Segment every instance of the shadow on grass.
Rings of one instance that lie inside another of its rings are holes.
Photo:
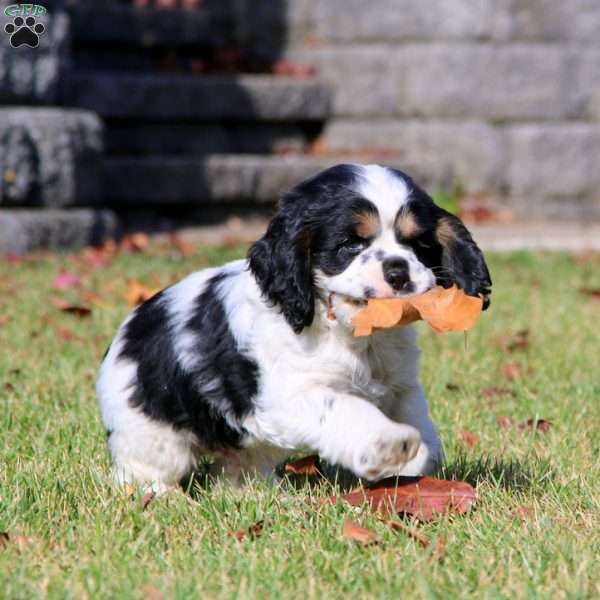
[[[474,458],[463,455],[459,455],[452,461],[442,466],[433,476],[441,479],[465,481],[474,486],[487,483],[506,490],[520,492],[545,486],[555,478],[548,462],[533,459],[525,460],[512,459],[506,460],[489,456]],[[311,476],[285,473],[284,464],[280,465],[274,474],[278,481],[297,490],[308,488],[321,490],[325,487],[330,487],[329,494],[344,494],[361,485],[361,480],[348,470],[321,460],[317,465],[321,476]],[[200,468],[197,472],[182,482],[182,487],[194,500],[209,492],[215,481],[215,476],[211,475],[208,468]]]
[[[485,456],[474,459],[464,455],[460,455],[452,461],[443,465],[435,475],[440,478],[466,481],[474,486],[484,483],[489,483],[507,490],[522,491],[545,486],[547,482],[553,479],[554,475],[548,462],[530,459],[526,461],[516,459],[504,460],[500,458]]]

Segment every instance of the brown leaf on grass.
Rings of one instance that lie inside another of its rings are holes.
[[[50,302],[54,307],[63,312],[74,315],[81,318],[88,317],[90,316],[92,312],[91,308],[81,305],[74,304],[63,298],[57,297],[51,297]]]
[[[62,271],[56,275],[52,282],[52,287],[55,289],[71,289],[79,287],[81,284],[81,278],[77,274],[67,271]]]
[[[298,460],[286,463],[285,468],[285,473],[289,474],[311,476],[321,476],[319,459],[318,455],[311,455]]]
[[[582,288],[578,291],[584,295],[592,298],[598,300],[600,300],[600,288]]]
[[[252,540],[259,538],[262,534],[264,527],[264,520],[260,520],[247,528],[240,528],[231,534],[239,541],[241,541],[248,538]]]
[[[159,292],[160,288],[149,287],[135,279],[129,279],[127,282],[127,288],[124,296],[129,306],[132,307],[136,306],[151,298]]]
[[[107,240],[102,245],[85,247],[79,255],[80,260],[95,268],[105,268],[111,263],[118,250],[118,246],[114,240]]]
[[[193,255],[196,251],[196,244],[180,237],[180,236],[173,232],[169,234],[169,241],[172,247],[173,247],[178,251],[181,256],[186,257]]]
[[[154,491],[150,490],[149,490],[142,496],[141,500],[141,504],[142,510],[145,510],[155,497],[156,495]]]
[[[11,393],[15,392],[16,390],[15,386],[11,383],[10,382],[6,382],[3,387],[6,392],[10,392]]]
[[[530,340],[529,336],[531,332],[527,329],[517,331],[513,334],[500,336],[496,338],[496,345],[503,351],[511,353],[518,351],[525,351],[529,348]]]
[[[359,525],[350,519],[346,518],[343,523],[342,532],[342,536],[347,539],[355,541],[365,546],[380,542],[381,538],[374,532]]]
[[[458,437],[468,448],[472,448],[476,446],[479,440],[479,436],[473,432],[465,430],[458,433]]]
[[[397,531],[401,531],[419,543],[423,547],[428,547],[430,542],[426,536],[420,532],[416,530],[409,527],[403,523],[399,521],[395,520],[385,520],[384,522],[393,530]]]
[[[5,532],[0,532],[0,547],[5,547],[14,546],[20,553],[35,543],[35,539],[29,536],[22,535],[4,531]]]
[[[54,330],[58,338],[65,341],[77,341],[82,342],[85,340],[66,327],[59,326],[54,328]]]
[[[497,422],[500,428],[504,430],[506,430],[512,427],[513,425],[513,421],[511,417],[507,416],[500,416],[498,417],[497,418]]]
[[[510,514],[511,516],[518,519],[522,522],[526,522],[533,519],[535,515],[535,509],[530,506],[517,506]]]
[[[520,431],[524,431],[530,429],[534,429],[541,432],[545,433],[551,428],[552,424],[549,420],[541,419],[528,418],[527,420],[522,422],[517,425],[517,429]]]
[[[12,318],[8,315],[0,315],[0,327],[6,325],[11,319]]]
[[[534,429],[544,433],[548,431],[553,423],[545,419],[540,419],[528,418],[528,419],[516,425],[517,430],[521,432]],[[514,426],[514,422],[512,418],[507,416],[501,416],[497,418],[498,425],[505,430],[512,428]]]
[[[96,292],[91,290],[82,290],[80,294],[81,298],[86,302],[92,304],[104,304],[103,298]]]
[[[359,506],[365,503],[370,505],[371,510],[385,514],[397,513],[410,514],[423,521],[432,520],[436,514],[451,512],[462,514],[466,513],[476,502],[476,494],[474,488],[466,482],[442,480],[426,476],[424,477],[391,477],[359,489],[342,496],[329,498],[328,502],[335,504],[342,499],[353,506]]]
[[[444,538],[440,536],[435,539],[432,555],[433,558],[438,561],[443,561],[446,556],[447,552],[447,547],[446,542]]]
[[[504,377],[509,380],[513,380],[521,378],[525,374],[525,370],[523,366],[519,363],[515,362],[510,362],[502,365],[501,370]]]
[[[420,319],[426,320],[435,332],[466,331],[474,325],[481,315],[483,303],[482,298],[469,296],[455,286],[448,289],[438,286],[425,293],[405,299],[372,299],[368,301],[368,305],[353,318],[354,336],[370,336],[374,329],[406,325]]]
[[[146,600],[163,600],[165,595],[155,587],[149,584],[147,584],[142,587],[142,597]]]
[[[486,388],[483,388],[480,393],[485,398],[492,398],[502,396],[510,396],[515,397],[516,393],[512,390],[508,388],[496,387],[490,387]]]
[[[139,232],[127,235],[121,240],[120,247],[121,250],[131,252],[142,252],[146,250],[149,244],[149,236],[144,233]]]

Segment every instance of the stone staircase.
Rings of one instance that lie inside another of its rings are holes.
[[[289,23],[296,34],[303,29],[286,2],[275,2],[256,8],[253,2],[236,0],[204,0],[197,10],[137,8],[130,3],[104,0],[56,0],[46,22],[48,33],[60,28],[61,41],[41,39],[40,47],[18,57],[33,65],[33,78],[24,94],[19,81],[0,91],[3,104],[33,104],[38,106],[0,108],[0,169],[4,176],[0,184],[0,252],[22,252],[43,246],[74,247],[113,236],[122,224],[158,228],[216,218],[235,209],[271,207],[283,191],[331,161],[311,154],[312,145],[330,114],[330,89],[306,66],[280,62]],[[35,66],[43,58],[52,58],[52,88],[35,81]],[[0,48],[0,61],[17,56]]]
[[[307,154],[330,112],[330,90],[305,66],[299,76],[272,73],[281,53],[280,42],[264,25],[264,19],[284,28],[277,20],[285,15],[256,15],[251,3],[208,2],[195,10],[137,9],[129,5],[77,6],[71,9],[74,69],[65,91],[65,101],[71,106],[97,113],[105,123],[104,204],[119,209],[177,206],[196,209],[222,205],[273,203],[282,191],[317,169],[323,161]]]

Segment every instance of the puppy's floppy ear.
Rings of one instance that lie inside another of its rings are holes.
[[[487,308],[490,303],[489,297],[492,283],[490,274],[482,252],[472,238],[470,233],[459,218],[439,208],[440,216],[435,227],[435,236],[442,249],[442,265],[448,274],[448,279],[442,279],[442,286],[449,287],[454,282],[468,295],[475,296],[480,295],[483,299],[483,310]]]
[[[313,322],[315,307],[311,258],[312,233],[302,224],[298,208],[293,202],[284,205],[271,222],[264,236],[251,246],[248,257],[250,268],[264,296],[274,305],[278,306],[294,332],[299,333]]]

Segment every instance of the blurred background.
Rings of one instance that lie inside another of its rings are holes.
[[[251,240],[258,237],[281,192],[326,166],[346,161],[387,163],[408,172],[444,206],[468,220],[484,247],[600,248],[600,3],[596,0],[293,0],[73,0],[39,2],[47,11],[35,19],[45,27],[37,47],[17,46],[4,26],[14,23],[14,2],[0,1],[0,252],[17,254],[45,247],[77,248],[137,230],[162,232],[191,227],[198,239],[219,242]]]

